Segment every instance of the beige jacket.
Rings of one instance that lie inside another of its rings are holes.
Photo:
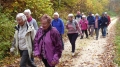
[[[30,26],[28,24],[28,29],[26,34],[25,37],[26,42],[29,55],[29,58],[31,58],[32,53],[32,49],[33,45],[32,47],[34,39],[34,38],[36,34],[36,31],[33,26],[34,25]],[[18,40],[19,42],[18,37],[18,30],[16,30],[14,36],[14,41],[12,47],[10,48],[10,52],[13,52],[16,48],[17,51],[17,55],[19,50],[18,47]]]

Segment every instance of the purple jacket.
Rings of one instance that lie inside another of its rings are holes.
[[[58,63],[62,53],[62,43],[60,37],[60,35],[56,28],[52,28],[51,30],[47,32],[45,36],[43,37],[43,41],[42,39],[38,45],[38,41],[39,39],[43,34],[42,35],[43,31],[42,28],[39,28],[35,37],[34,42],[34,55],[37,56],[41,57],[42,42],[45,42],[45,49],[46,53],[45,54],[47,61],[49,64],[49,65],[54,66],[56,66],[51,64],[52,61],[56,62],[56,65]]]

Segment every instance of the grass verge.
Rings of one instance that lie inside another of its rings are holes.
[[[115,56],[116,54],[114,61],[119,67],[120,65],[120,19],[119,19],[116,24],[116,30],[115,34],[116,32],[115,41],[115,53],[116,51]]]

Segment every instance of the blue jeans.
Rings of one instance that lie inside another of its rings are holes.
[[[101,26],[102,32],[102,36],[106,36],[107,26],[103,26],[102,28]]]

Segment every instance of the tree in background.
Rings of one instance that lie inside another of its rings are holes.
[[[9,13],[13,16],[15,17],[17,13],[22,12],[26,9],[30,9],[32,12],[33,17],[36,19],[37,19],[42,16],[42,15],[46,13],[47,14],[52,15],[53,11],[52,4],[50,1],[51,0],[1,0],[2,12],[3,13]]]

